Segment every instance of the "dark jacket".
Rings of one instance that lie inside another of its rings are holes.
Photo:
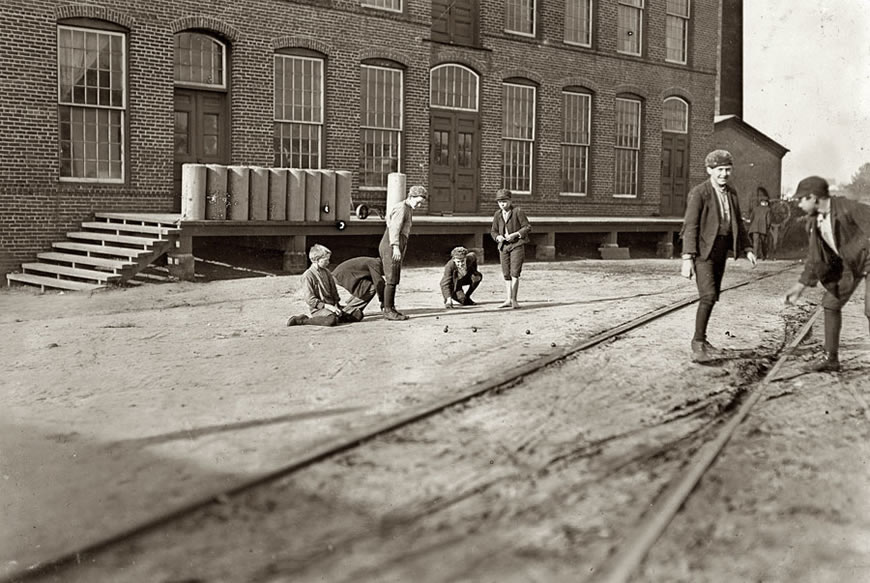
[[[503,250],[508,251],[516,247],[529,243],[529,233],[532,231],[531,226],[524,212],[518,206],[512,206],[506,225],[500,208],[494,213],[491,229],[491,237],[496,242],[498,235],[504,235],[507,227],[507,231],[511,233],[519,232],[520,237],[508,243],[503,243],[499,245],[499,250]]]
[[[369,281],[376,285],[384,277],[383,268],[380,258],[364,257],[357,257],[345,261],[338,265],[333,271],[333,275],[337,283],[347,290],[356,297],[362,297],[367,290],[369,289],[367,285],[362,289],[359,288],[364,282]]]
[[[813,286],[820,282],[827,289],[836,295],[838,284],[844,276],[852,281],[863,274],[870,248],[870,206],[857,201],[840,197],[831,197],[831,220],[835,241],[838,247],[839,256],[827,245],[818,230],[816,216],[808,216],[807,227],[809,238],[808,252],[803,273],[800,278],[800,282],[808,286]],[[843,282],[847,288],[850,282]]]
[[[461,279],[458,268],[452,258],[445,266],[443,275],[440,284],[441,291],[445,301],[452,297],[456,299],[454,294],[458,283]],[[472,276],[477,275],[482,277],[479,272],[476,254],[469,252],[466,257],[466,276]]]
[[[688,194],[687,203],[681,235],[683,241],[682,254],[692,254],[704,260],[708,259],[719,229],[720,217],[719,203],[713,184],[708,180],[691,189]],[[732,251],[737,258],[743,253],[752,249],[742,218],[736,193],[730,186],[725,186],[729,197],[731,212]]]
[[[757,205],[752,212],[748,232],[751,234],[755,233],[766,234],[769,232],[771,223],[771,210],[769,206]]]

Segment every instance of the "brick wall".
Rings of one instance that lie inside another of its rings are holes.
[[[428,92],[430,67],[447,61],[465,64],[481,75],[480,102],[481,159],[479,209],[488,215],[495,208],[491,197],[501,184],[501,82],[508,77],[524,77],[538,87],[533,193],[520,202],[530,214],[654,216],[658,210],[661,102],[668,95],[680,95],[691,104],[691,162],[693,183],[703,179],[703,158],[710,147],[714,101],[718,14],[718,0],[694,1],[689,65],[664,64],[664,3],[646,3],[643,58],[615,54],[616,1],[598,0],[593,48],[573,47],[562,43],[564,1],[539,0],[537,38],[529,39],[503,33],[503,0],[481,0],[480,49],[445,46],[430,42],[431,4],[420,0],[406,0],[402,14],[361,7],[357,0],[103,0],[86,2],[57,0],[5,0],[0,7],[2,68],[0,74],[0,273],[5,273],[34,256],[98,210],[168,212],[178,207],[173,188],[173,33],[195,27],[219,34],[230,46],[231,164],[273,165],[272,56],[277,49],[303,47],[326,55],[325,168],[353,169],[356,188],[359,151],[359,65],[364,58],[390,59],[405,68],[403,169],[410,184],[428,182],[429,131]],[[57,22],[63,18],[99,18],[128,28],[127,182],[121,185],[59,183],[56,51]],[[582,86],[594,93],[589,195],[581,198],[559,196],[559,158],[562,87]],[[643,135],[640,195],[635,199],[612,198],[614,97],[626,92],[643,100]],[[383,200],[383,195],[354,191],[357,200]]]
[[[757,190],[760,186],[766,189],[771,199],[778,199],[781,194],[781,158],[779,154],[747,132],[741,130],[738,124],[734,123],[717,124],[714,136],[715,147],[729,150],[734,158],[734,172],[731,179],[731,185],[737,190],[742,212],[747,217],[757,201]]]

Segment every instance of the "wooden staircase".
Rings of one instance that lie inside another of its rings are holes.
[[[95,213],[95,221],[82,222],[82,231],[67,233],[67,241],[52,243],[53,251],[37,254],[37,262],[23,264],[21,273],[7,273],[7,282],[10,287],[14,283],[40,287],[43,291],[50,289],[88,291],[127,281],[169,250],[179,232],[180,215],[167,214],[121,213]]]

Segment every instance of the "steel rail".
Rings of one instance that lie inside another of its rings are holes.
[[[697,297],[687,297],[605,330],[571,346],[551,351],[537,358],[502,372],[484,381],[479,381],[461,393],[419,405],[382,421],[318,445],[278,468],[243,481],[230,487],[211,492],[129,527],[40,563],[29,565],[0,577],[0,583],[22,583],[68,565],[79,563],[86,557],[94,555],[106,549],[180,519],[196,511],[292,474],[321,461],[353,449],[375,438],[418,421],[431,417],[453,406],[467,402],[486,393],[505,388],[539,370],[580,352],[587,350],[615,337],[697,302]],[[734,290],[789,271],[797,263],[790,263],[787,267],[723,287],[722,292]]]
[[[782,351],[778,359],[733,416],[720,428],[715,437],[700,447],[688,462],[688,467],[679,480],[669,486],[627,540],[596,572],[588,583],[627,583],[640,565],[652,547],[687,500],[700,480],[755,405],[765,394],[765,390],[776,378],[782,365],[804,339],[823,309],[818,306],[792,340]]]

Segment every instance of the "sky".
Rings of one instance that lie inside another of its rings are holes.
[[[870,0],[819,0],[812,2],[789,0],[745,0],[744,5],[744,121],[791,150],[783,158],[782,189],[790,193],[802,177],[819,175],[839,183],[847,183],[862,164],[870,162]]]

